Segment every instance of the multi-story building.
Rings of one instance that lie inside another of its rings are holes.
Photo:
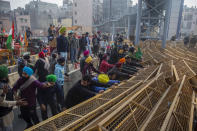
[[[28,27],[31,28],[30,20],[30,16],[28,12],[24,10],[26,9],[23,8],[18,8],[14,10],[15,21],[16,29],[17,33],[25,34],[25,30],[26,31]]]
[[[108,20],[112,18],[115,18],[123,16],[127,10],[128,2],[128,0],[103,0],[103,16],[105,20]]]
[[[7,13],[11,11],[11,9],[10,2],[8,1],[0,0],[0,12],[5,13]]]
[[[73,25],[82,26],[82,32],[88,32],[92,33],[93,21],[93,0],[73,0]]]
[[[41,34],[47,34],[47,31],[50,25],[51,24],[53,23],[53,19],[58,18],[58,6],[55,4],[44,2],[43,2],[39,0],[35,1],[32,1],[28,4],[25,6],[25,10],[28,11],[28,12],[30,16],[30,22],[32,31],[36,30],[34,31],[39,32],[44,32]]]
[[[103,19],[103,5],[100,0],[94,0],[93,5],[93,25],[98,25]]]
[[[102,13],[102,4],[100,0],[74,0],[73,3],[73,25],[82,26],[82,32],[88,32],[93,33],[94,27],[95,25],[99,24],[100,20],[101,22],[103,18]]]
[[[11,15],[12,17],[11,10],[10,3],[11,2],[7,1],[0,0],[0,32],[2,30],[6,30],[4,31],[9,32],[9,31],[11,27],[11,22],[12,24],[11,20],[12,22]]]
[[[184,8],[182,20],[182,24],[181,33],[183,36],[190,35],[190,34],[197,35],[197,8],[195,7],[190,8],[186,6]]]
[[[72,18],[73,14],[73,10],[72,12],[73,8],[73,4],[72,1],[68,0],[63,0],[63,6],[62,7],[65,14],[63,17]]]
[[[1,14],[0,12],[0,33],[1,31],[1,30],[5,30],[6,32],[10,32],[9,31],[11,28],[11,22],[12,24],[11,19],[10,15],[11,17],[11,15],[7,13],[5,14]]]

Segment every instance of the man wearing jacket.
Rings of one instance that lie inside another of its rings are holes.
[[[65,59],[62,57],[60,58],[59,58],[57,62],[58,62],[55,67],[55,71],[54,74],[56,75],[57,79],[56,83],[57,83],[58,88],[57,97],[57,105],[59,113],[61,111],[63,107],[64,95],[64,84],[65,78],[64,80],[65,76],[65,72],[63,71],[65,71],[64,67],[65,63]]]
[[[86,46],[87,46],[85,34],[82,34],[82,36],[79,40],[79,46],[78,59],[80,58],[81,53],[82,53],[86,50]]]
[[[21,100],[15,101],[13,101],[13,94],[9,85],[8,70],[9,69],[5,66],[0,66],[0,131],[13,131],[12,123],[14,119],[13,106],[23,106],[27,105],[27,102]]]
[[[69,90],[66,98],[64,103],[65,105],[63,106],[67,109],[72,107],[92,97],[96,95],[97,94],[95,89],[94,87],[96,86],[97,87],[109,87],[108,85],[104,85],[99,83],[92,80],[91,76],[87,75],[83,77],[82,80],[80,80]]]
[[[23,100],[27,101],[28,105],[26,106],[21,107],[20,109],[22,117],[26,123],[28,128],[34,125],[39,123],[39,121],[36,110],[36,88],[47,88],[47,83],[44,84],[39,82],[33,75],[33,73],[34,73],[32,69],[28,67],[24,67],[23,70],[23,74],[21,78],[19,78],[15,85],[14,84],[13,90],[15,97],[18,98],[25,99]],[[17,95],[17,91],[19,91],[19,95]]]
[[[46,57],[45,56],[44,52],[40,52],[39,54],[39,58],[36,62],[35,66],[34,67],[34,72],[36,72],[38,76],[38,80],[41,82],[45,82],[46,80],[46,76],[48,75],[50,66],[48,58]]]
[[[66,27],[62,27],[59,32],[60,32],[60,35],[61,36],[57,37],[57,51],[60,56],[65,58],[65,61],[67,61],[67,57],[68,53],[67,55],[69,48],[69,44],[67,38],[65,37],[66,33]],[[65,73],[66,71],[66,63],[65,65]]]
[[[72,63],[77,62],[76,58],[77,52],[77,50],[79,47],[78,39],[76,38],[74,33],[72,31],[71,36],[69,40],[70,46],[70,53],[71,61]]]
[[[50,108],[51,112],[53,116],[57,114],[58,113],[57,108],[57,104],[55,96],[58,91],[58,87],[56,83],[56,79],[57,79],[55,75],[48,75],[46,79],[47,79],[47,83],[48,81],[50,85],[49,84],[49,88],[44,89],[40,89],[41,93],[38,95],[40,95],[39,98],[39,102],[41,109],[41,115],[43,120],[46,120],[48,118],[47,107],[48,105]]]

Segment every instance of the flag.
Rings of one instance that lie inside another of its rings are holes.
[[[19,36],[19,43],[21,47],[23,44],[22,45],[23,39],[21,35],[20,33]]]
[[[25,33],[25,37],[24,41],[26,48],[28,46],[28,42],[26,32]]]
[[[13,44],[14,40],[13,42],[14,36],[14,22],[12,22],[12,28],[10,30],[6,43],[7,49],[12,50],[13,48],[13,46],[14,42]]]
[[[9,33],[9,35],[6,42],[7,49],[10,49],[11,51],[12,47],[12,28]]]
[[[4,34],[6,32],[4,28],[3,31]]]
[[[12,23],[12,38],[14,41],[14,20]]]

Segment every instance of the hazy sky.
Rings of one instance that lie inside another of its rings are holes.
[[[31,0],[5,0],[7,1],[11,1],[11,8],[14,9],[18,7],[24,7],[26,3],[27,4],[29,1],[33,1]],[[188,5],[189,7],[193,6],[197,6],[197,0],[185,0],[185,5]],[[55,3],[59,5],[57,6],[62,6],[62,1],[64,0],[40,0],[46,2]],[[135,5],[136,2],[137,3],[138,0],[133,0]]]

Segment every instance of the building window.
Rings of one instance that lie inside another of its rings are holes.
[[[24,26],[22,26],[22,31],[24,31]]]
[[[75,15],[77,15],[77,12],[75,10]]]
[[[75,24],[77,24],[77,20],[75,20]]]
[[[77,7],[77,3],[73,4],[76,6],[74,7]]]
[[[27,23],[27,19],[25,19],[25,23]]]
[[[188,22],[186,26],[186,29],[191,29],[192,26],[192,22]]]
[[[184,20],[187,21],[191,21],[193,19],[193,15],[189,14],[188,14],[184,16]]]
[[[20,18],[21,23],[23,23],[23,18]]]

